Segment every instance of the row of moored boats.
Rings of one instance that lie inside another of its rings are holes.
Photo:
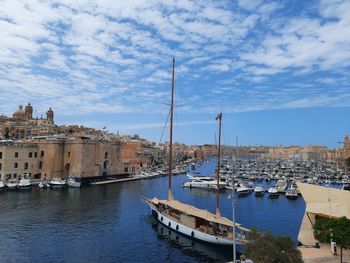
[[[81,186],[81,182],[75,177],[71,177],[67,179],[69,180],[64,180],[56,178],[49,180],[51,181],[45,182],[40,182],[38,185],[39,188],[58,188],[71,187],[80,188]],[[9,180],[4,183],[1,179],[0,182],[0,191],[7,190],[29,190],[32,188],[33,184],[30,178],[24,177],[19,180],[20,181],[14,180]]]
[[[252,182],[248,182],[246,183],[242,181],[241,182],[233,183],[232,180],[227,182],[226,180],[220,179],[218,183],[214,177],[208,176],[193,176],[188,174],[188,181],[183,184],[184,187],[206,189],[210,190],[213,189],[218,189],[235,190],[239,196],[247,195],[254,192],[256,196],[263,196],[267,190],[260,185],[258,185],[253,188]],[[285,180],[277,180],[275,187],[270,187],[267,191],[270,197],[277,197],[281,194],[285,194],[287,198],[292,199],[297,199],[299,192],[295,183],[291,184],[291,188],[287,188],[288,184]]]

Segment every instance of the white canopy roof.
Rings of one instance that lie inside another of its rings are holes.
[[[306,203],[306,213],[321,214],[334,217],[342,217],[344,216],[350,219],[350,191],[348,191],[320,186],[310,184],[300,183],[296,183]]]

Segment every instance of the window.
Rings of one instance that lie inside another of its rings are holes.
[[[28,163],[27,161],[24,165],[24,169],[27,170],[28,168]]]
[[[17,174],[13,174],[13,178],[16,179],[17,178]]]
[[[109,158],[108,157],[108,152],[105,152],[105,159]]]
[[[15,158],[18,158],[18,152],[15,152]]]
[[[18,163],[14,163],[14,168],[18,168]]]
[[[2,170],[2,163],[0,163],[0,170]]]
[[[29,152],[28,157],[31,158],[32,158],[33,154],[32,152]]]
[[[40,156],[43,157],[44,157],[44,151],[41,151],[41,152]]]
[[[35,158],[37,158],[37,152],[35,152],[34,155]]]
[[[39,169],[42,169],[43,165],[43,162],[41,161],[39,161]]]
[[[2,159],[2,152],[0,152],[0,159]]]
[[[70,152],[68,152],[68,159],[70,156]]]

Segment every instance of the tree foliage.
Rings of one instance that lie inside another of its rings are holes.
[[[332,239],[332,241],[336,242],[337,246],[340,246],[341,250],[341,262],[342,260],[342,249],[350,249],[350,220],[345,217],[340,218],[336,219],[325,217],[317,217],[314,227],[314,232],[316,239],[323,243],[329,243]]]
[[[254,262],[265,263],[297,263],[302,262],[301,254],[299,250],[295,248],[293,240],[289,237],[283,236],[274,237],[271,233],[267,232],[259,232],[254,229],[248,234],[248,242],[245,246],[244,251],[244,255],[248,258],[252,259]]]

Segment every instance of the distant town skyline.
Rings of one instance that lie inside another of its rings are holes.
[[[176,57],[175,80],[175,140],[189,144],[214,143],[216,130],[215,116],[222,110],[224,126],[224,143],[234,146],[237,135],[241,145],[325,145],[332,148],[341,146],[344,135],[350,132],[350,124],[347,119],[350,113],[350,16],[350,1],[262,1],[256,0],[218,1],[143,1],[139,0],[122,2],[108,1],[73,2],[60,0],[53,3],[34,1],[24,3],[15,0],[0,2],[0,114],[11,116],[20,103],[24,106],[30,101],[34,108],[33,115],[40,117],[50,106],[54,110],[57,124],[79,124],[99,129],[106,127],[110,132],[125,134],[136,134],[157,142],[160,138],[167,115],[171,82],[171,58]]]

